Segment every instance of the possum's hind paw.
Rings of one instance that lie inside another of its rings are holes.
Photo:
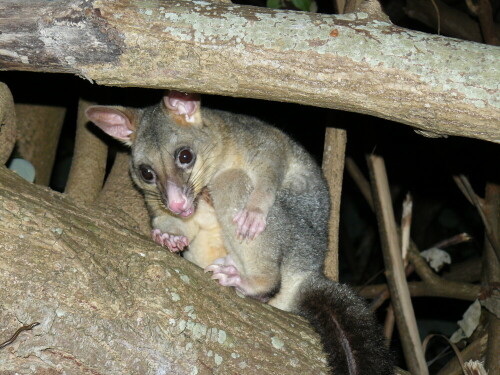
[[[231,286],[240,289],[241,285],[241,281],[240,274],[234,263],[228,255],[227,257],[221,258],[216,259],[213,264],[210,265],[205,268],[205,272],[212,272],[211,278],[217,280],[221,285],[226,286]]]
[[[266,226],[266,217],[268,216],[259,209],[243,209],[236,214],[233,219],[233,222],[237,224],[237,237],[241,240],[245,239],[252,240],[256,237],[263,232]]]
[[[189,245],[189,240],[184,236],[180,236],[174,235],[167,233],[162,232],[158,229],[154,229],[151,233],[152,239],[156,242],[162,246],[166,247],[172,252],[178,252],[182,250]]]

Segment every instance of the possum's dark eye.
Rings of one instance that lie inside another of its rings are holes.
[[[145,165],[140,165],[139,168],[140,174],[143,180],[149,183],[154,181],[155,175],[154,171],[149,166]]]
[[[188,148],[182,148],[177,151],[177,155],[176,158],[179,165],[179,166],[184,167],[189,167],[193,162],[195,158],[195,156],[192,151]]]

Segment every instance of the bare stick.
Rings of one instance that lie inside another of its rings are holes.
[[[428,371],[421,344],[403,265],[397,231],[384,162],[381,157],[372,155],[367,158],[372,185],[374,202],[380,234],[385,265],[387,270],[386,274],[394,308],[398,329],[400,333],[404,355],[411,373],[417,375],[427,375]]]
[[[443,291],[447,291],[452,294],[456,293],[457,296],[462,295],[467,295],[468,297],[477,298],[479,291],[479,286],[476,285],[446,280],[438,276],[429,266],[425,260],[420,254],[416,248],[411,247],[409,253],[409,260],[414,266],[416,272],[426,285],[429,291],[429,292],[438,290]]]
[[[390,341],[391,341],[394,329],[395,321],[394,309],[392,304],[390,304],[387,309],[386,320],[385,318],[384,329],[384,334],[386,338],[386,345],[390,347]]]
[[[487,345],[488,337],[485,333],[484,335],[482,335],[464,349],[461,352],[462,359],[465,361],[472,359],[482,358],[484,356]],[[457,357],[455,357],[447,363],[438,373],[437,375],[462,375],[462,369],[459,361]]]
[[[70,171],[65,189],[65,193],[69,196],[82,202],[88,203],[92,203],[97,197],[102,188],[105,174],[107,154],[107,146],[93,131],[97,127],[89,128],[89,122],[84,113],[91,103],[80,98],[78,108],[76,136],[74,154]]]
[[[485,228],[486,236],[495,254],[498,262],[500,260],[500,246],[498,242],[495,237],[495,234],[487,217],[484,208],[484,202],[474,191],[467,177],[463,175],[459,175],[454,177],[454,179],[460,189],[464,194],[469,201],[474,205],[478,212]]]
[[[410,234],[412,214],[412,208],[413,202],[410,194],[408,193],[403,204],[403,208],[401,224],[401,252],[404,265],[406,269],[408,263],[407,256],[410,245]]]
[[[326,129],[324,150],[323,159],[323,170],[328,183],[331,203],[331,207],[329,225],[329,247],[325,262],[325,272],[326,276],[334,280],[338,280],[338,242],[341,193],[344,167],[345,150],[347,139],[346,130],[328,127]]]
[[[409,290],[412,297],[436,297],[449,298],[470,301],[476,300],[480,292],[480,286],[475,284],[461,283],[454,282],[453,285],[446,284],[448,285],[439,284],[430,286],[428,283],[421,281],[413,281],[408,283]],[[365,298],[383,298],[383,294],[387,289],[387,284],[376,284],[357,289],[359,295]],[[382,304],[384,300],[378,301],[377,299],[378,305]]]
[[[500,263],[498,257],[498,253],[494,254],[496,248],[498,251],[499,243],[498,237],[493,234],[500,232],[500,185],[489,183],[486,186],[485,203],[484,209],[487,221],[491,225],[490,229],[491,233],[486,232],[486,236],[490,241],[485,241],[484,258],[484,281],[489,285],[500,282]],[[500,318],[493,313],[488,311],[488,345],[486,353],[486,366],[489,374],[500,374]]]

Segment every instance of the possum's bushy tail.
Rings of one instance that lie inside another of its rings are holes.
[[[298,307],[300,315],[308,319],[321,336],[325,351],[328,355],[329,362],[333,375],[388,375],[394,373],[391,355],[385,345],[385,340],[381,330],[372,313],[361,298],[356,295],[349,287],[324,278],[315,276],[305,281],[302,290]]]

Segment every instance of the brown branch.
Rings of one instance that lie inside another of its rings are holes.
[[[500,45],[500,39],[497,32],[493,18],[493,12],[490,0],[478,0],[477,14],[481,28],[482,34],[484,38],[485,43],[498,46]]]
[[[15,104],[17,120],[17,149],[22,157],[30,162],[35,167],[35,183],[43,185],[49,184],[53,166],[55,159],[59,138],[66,112],[66,109],[62,107],[39,105],[25,104]]]
[[[328,184],[330,195],[331,207],[329,225],[329,247],[325,262],[325,272],[326,276],[334,280],[338,280],[338,252],[339,230],[340,207],[345,153],[347,138],[345,129],[338,129],[329,127],[326,129],[323,159],[323,171]]]
[[[386,266],[386,275],[392,298],[391,300],[394,308],[398,329],[401,338],[404,355],[411,373],[420,374],[428,374],[428,371],[422,349],[410,296],[405,275],[396,225],[392,205],[384,162],[380,157],[372,155],[368,157],[368,163],[372,184],[373,194],[383,251],[384,262]]]
[[[472,301],[476,300],[480,292],[480,286],[471,284],[464,284],[455,288],[443,287],[437,287],[435,286],[430,288],[428,284],[422,281],[413,281],[408,283],[409,292],[412,297],[433,297],[448,298]],[[388,293],[388,289],[386,284],[376,284],[367,286],[357,289],[359,295],[365,298],[384,298],[385,293]]]
[[[472,258],[459,263],[452,263],[450,267],[449,271],[443,273],[442,275],[443,279],[454,281],[464,282],[471,283],[479,281],[481,276],[482,271],[481,262],[481,258],[477,257],[476,258]]]
[[[340,16],[288,11],[210,2],[197,3],[183,0],[159,2],[150,0],[68,0],[63,2],[8,2],[0,5],[2,30],[0,63],[1,69],[72,73],[104,85],[161,88],[174,88],[185,91],[291,102],[363,113],[410,125],[429,132],[465,136],[500,142],[500,109],[496,103],[496,82],[490,68],[500,60],[500,52],[493,47],[404,29],[357,12],[350,19]],[[89,43],[74,43],[82,39]],[[461,62],[455,63],[459,54]]]
[[[16,119],[13,98],[9,88],[5,84],[0,82],[0,165],[6,164],[14,148],[16,140]]]
[[[34,335],[21,335],[10,346],[0,350],[1,374],[26,373],[50,374],[65,373],[73,375],[104,374],[108,375],[166,373],[170,375],[203,374],[327,374],[327,366],[318,336],[303,319],[249,298],[240,298],[230,288],[222,288],[198,267],[139,235],[130,227],[117,222],[118,209],[110,207],[105,213],[97,207],[75,202],[64,195],[26,182],[0,165],[0,286],[0,343],[12,335],[13,327],[38,321]]]
[[[438,242],[430,247],[431,248],[443,248],[462,243],[470,241],[472,238],[470,235],[464,232],[446,239]]]
[[[79,102],[77,118],[77,127],[75,141],[75,146],[72,163],[65,190],[65,193],[70,197],[88,203],[94,202],[102,188],[106,169],[107,149],[107,145],[95,134],[96,127],[89,128],[90,124],[84,113],[86,108],[92,104],[80,98]]]
[[[454,175],[454,179],[457,184],[462,192],[475,208],[478,212],[485,228],[486,237],[493,249],[497,259],[497,261],[500,261],[500,244],[496,237],[495,233],[493,230],[484,210],[484,200],[480,198],[474,191],[467,177],[463,175],[455,176]]]
[[[492,285],[500,282],[500,264],[498,256],[495,256],[495,250],[499,245],[499,240],[498,235],[500,232],[500,185],[492,183],[487,183],[485,195],[484,206],[485,219],[490,225],[491,234],[486,233],[487,241],[485,241],[485,248],[483,253],[485,274],[482,281],[488,285]],[[487,311],[488,321],[488,345],[486,353],[486,367],[489,374],[500,374],[500,318],[494,313]]]
[[[476,359],[484,357],[486,350],[488,338],[486,334],[483,334],[461,351],[461,356],[464,362],[472,359]],[[462,375],[462,369],[459,360],[455,357],[450,361],[439,371],[437,375]]]
[[[126,152],[117,152],[113,166],[104,186],[99,195],[96,201],[105,211],[108,206],[120,208],[127,215],[119,219],[143,234],[149,236],[151,231],[150,221],[143,197],[135,187],[129,173],[129,154]]]
[[[426,286],[429,292],[435,295],[441,294],[443,296],[447,295],[448,297],[455,298],[454,295],[462,297],[460,299],[472,300],[477,299],[480,287],[476,285],[446,280],[438,276],[429,266],[425,260],[416,249],[415,247],[411,247],[409,253],[409,259],[415,268],[415,270]]]
[[[395,318],[394,311],[392,304],[390,304],[387,309],[386,320],[385,318],[384,327],[384,335],[386,338],[386,345],[390,347],[390,342],[392,338],[394,329],[395,322]]]

